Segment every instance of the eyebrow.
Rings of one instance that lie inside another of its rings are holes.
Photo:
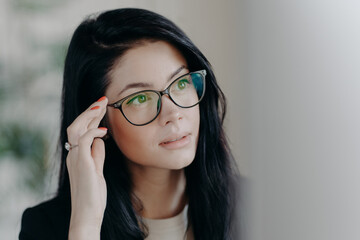
[[[153,84],[146,83],[140,82],[136,82],[138,83],[131,83],[125,86],[125,88],[120,91],[117,96],[119,96],[125,91],[132,88],[138,88],[153,87]],[[186,69],[186,68],[183,64],[182,66],[172,73],[169,77],[167,81],[168,82],[169,82],[178,74],[184,69]]]

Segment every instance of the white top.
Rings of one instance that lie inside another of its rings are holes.
[[[189,240],[193,240],[193,236],[191,226],[185,235],[187,229],[188,219],[188,205],[186,205],[182,211],[182,212],[175,216],[170,218],[164,219],[153,219],[143,218],[143,221],[146,225],[148,227],[149,233],[148,237],[144,239],[146,240],[184,240],[184,239]]]

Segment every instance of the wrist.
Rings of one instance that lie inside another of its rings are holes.
[[[69,240],[75,239],[78,240],[87,239],[85,240],[96,239],[100,240],[100,236],[102,221],[102,217],[101,219],[95,218],[95,219],[91,217],[72,213],[70,221],[69,232]]]
[[[89,225],[74,225],[70,224],[69,231],[68,239],[71,240],[100,240],[100,235],[101,227]]]

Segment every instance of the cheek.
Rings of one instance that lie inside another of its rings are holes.
[[[131,159],[136,158],[136,156],[142,153],[144,151],[139,151],[139,149],[144,149],[148,148],[153,141],[149,138],[154,135],[150,131],[149,133],[149,129],[132,125],[124,118],[118,114],[113,117],[111,123],[111,134],[120,149],[127,158]]]
[[[196,129],[198,133],[200,122],[200,112],[199,105],[196,106],[190,109],[192,110],[191,114],[191,118],[192,120],[193,126],[192,126],[195,131]]]
[[[149,125],[142,127],[132,125],[120,114],[112,114],[109,118],[111,134],[117,144],[117,145],[124,155],[130,160],[144,166],[159,166],[167,168],[181,168],[191,163],[195,155],[198,142],[200,119],[199,105],[195,106],[195,107],[182,110],[183,119],[180,124],[181,129],[192,132],[193,138],[193,142],[189,148],[178,151],[170,152],[160,148],[158,145],[160,132],[165,129]],[[157,125],[156,120],[152,124]],[[169,159],[175,160],[169,163]]]
[[[195,106],[196,107],[191,108],[191,112],[188,116],[192,117],[190,119],[191,129],[194,136],[195,143],[193,151],[196,152],[197,147],[198,143],[199,136],[200,122],[200,112],[199,105]]]

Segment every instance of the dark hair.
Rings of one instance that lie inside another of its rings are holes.
[[[69,46],[65,62],[64,77],[62,96],[62,113],[60,139],[59,145],[61,149],[61,162],[59,186],[57,195],[65,198],[70,204],[70,192],[69,177],[66,166],[67,151],[62,147],[67,140],[67,127],[90,105],[103,95],[109,83],[109,72],[112,68],[115,61],[131,48],[145,41],[163,40],[171,44],[181,52],[186,60],[190,71],[203,69],[207,71],[206,82],[206,93],[200,105],[200,122],[199,137],[196,155],[194,161],[184,170],[187,181],[186,191],[189,202],[189,223],[192,227],[195,239],[229,239],[232,222],[233,203],[234,199],[233,178],[236,169],[223,129],[223,121],[226,110],[226,104],[224,95],[218,86],[210,64],[202,53],[176,25],[162,16],[147,10],[128,8],[108,11],[95,16],[90,16],[79,25],[74,33]],[[124,157],[114,141],[111,137],[105,141],[106,151],[106,158],[104,168],[104,176],[106,180],[108,192],[107,201],[101,232],[102,239],[142,239],[146,236],[146,232],[139,222],[140,218],[134,210],[132,204],[131,181]]]

